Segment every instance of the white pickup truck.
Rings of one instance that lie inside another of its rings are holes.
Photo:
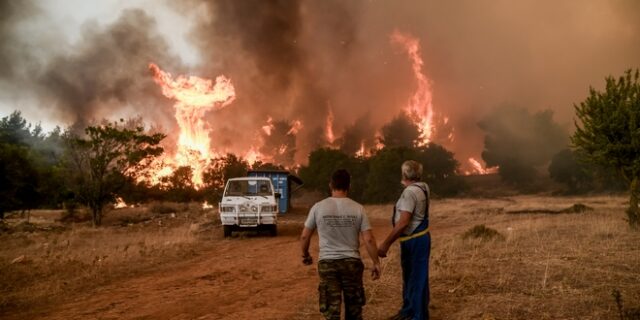
[[[228,180],[219,207],[220,219],[223,226],[224,233],[224,237],[229,237],[234,230],[239,230],[242,228],[251,228],[259,230],[268,230],[271,236],[276,236],[277,232],[278,204],[277,199],[280,195],[274,192],[274,188],[270,179],[265,177],[244,177],[242,178],[233,178]]]

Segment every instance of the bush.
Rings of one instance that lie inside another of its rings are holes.
[[[369,160],[369,172],[363,199],[367,202],[374,203],[384,203],[396,200],[402,191],[401,178],[401,164],[407,160],[415,160],[423,164],[423,179],[429,186],[433,196],[455,196],[469,187],[456,173],[459,165],[453,154],[440,145],[431,143],[424,147],[414,148],[401,147],[397,148],[384,148]]]
[[[309,156],[309,162],[307,166],[301,168],[299,172],[300,177],[304,182],[306,188],[319,191],[323,193],[323,195],[328,195],[330,178],[332,173],[338,169],[347,169],[352,177],[352,190],[355,190],[354,185],[357,179],[361,179],[365,178],[355,175],[351,167],[351,160],[349,156],[341,151],[327,148],[314,150]]]
[[[367,185],[364,194],[364,201],[371,203],[387,203],[396,200],[402,191],[401,178],[401,164],[407,160],[416,159],[416,154],[413,148],[398,147],[400,148],[385,148],[378,152],[375,156],[370,159],[369,172],[367,179]]]
[[[456,173],[459,165],[452,153],[441,146],[432,143],[424,147],[413,148],[407,147],[383,148],[370,158],[352,157],[341,151],[327,148],[313,151],[310,155],[308,165],[300,169],[299,174],[304,183],[306,188],[322,192],[324,195],[328,195],[330,177],[334,170],[341,168],[349,170],[351,177],[351,189],[348,195],[354,200],[367,203],[387,203],[396,200],[403,188],[401,184],[401,164],[407,160],[416,160],[424,165],[423,180],[429,184],[433,195],[438,196],[453,196],[467,189],[467,185]]]
[[[514,158],[504,159],[498,170],[503,181],[514,186],[522,191],[527,191],[532,187],[537,177],[537,173],[534,167]]]
[[[462,236],[464,240],[471,238],[476,239],[480,239],[483,241],[487,241],[495,239],[498,240],[503,240],[506,238],[496,230],[485,226],[484,224],[480,224],[482,225],[477,225],[466,231]]]
[[[554,155],[548,169],[550,177],[555,181],[566,185],[569,189],[569,193],[579,193],[587,191],[593,188],[593,178],[589,170],[586,166],[579,163],[575,153],[569,149],[565,149]]]

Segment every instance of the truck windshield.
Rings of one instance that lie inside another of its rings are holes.
[[[224,196],[271,196],[272,194],[271,184],[266,180],[232,180],[234,181],[229,181]]]

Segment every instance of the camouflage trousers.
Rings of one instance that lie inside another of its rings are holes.
[[[321,260],[318,264],[318,270],[320,278],[319,289],[319,303],[320,311],[326,319],[333,320],[340,320],[341,304],[342,297],[344,296],[346,320],[351,320],[362,319],[362,307],[366,302],[363,284],[363,277],[364,265],[360,259],[352,258],[347,259],[327,260]]]

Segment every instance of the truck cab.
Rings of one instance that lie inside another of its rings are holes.
[[[241,178],[233,178],[228,180],[221,200],[219,204],[220,219],[223,226],[224,237],[230,237],[233,231],[245,229],[268,230],[271,236],[277,236],[277,221],[279,209],[277,201],[280,195],[274,191],[274,188],[270,179],[265,177],[245,177]]]

